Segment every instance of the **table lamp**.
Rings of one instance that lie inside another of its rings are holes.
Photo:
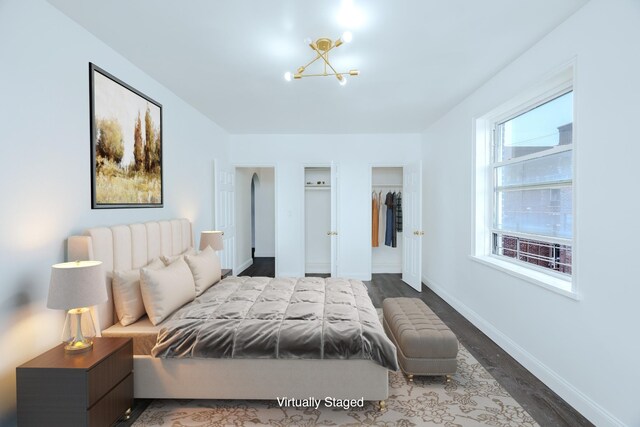
[[[224,246],[223,243],[223,239],[224,231],[217,231],[202,231],[201,234],[200,246],[200,250],[204,250],[208,245],[215,251],[223,250]]]
[[[76,261],[52,265],[51,278],[47,303],[47,308],[68,310],[63,330],[62,339],[66,353],[80,353],[91,350],[93,345],[93,339],[96,335],[93,319],[89,307],[107,301],[108,297],[105,285],[105,277],[101,261]]]

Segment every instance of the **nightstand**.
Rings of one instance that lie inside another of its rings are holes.
[[[221,269],[221,278],[223,279],[231,275],[232,271],[232,269]]]
[[[16,368],[18,426],[111,426],[131,408],[133,403],[133,347],[131,338],[101,338],[95,337],[93,350],[78,354],[66,354],[62,344]]]

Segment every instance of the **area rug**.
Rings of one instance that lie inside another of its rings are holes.
[[[208,400],[154,400],[132,426],[139,427],[155,426],[178,427],[259,426],[265,425],[281,427],[298,426],[357,426],[364,425],[385,427],[398,426],[404,427],[419,426],[469,427],[474,426],[515,427],[530,427],[538,425],[533,419],[497,382],[461,344],[458,355],[458,370],[449,383],[445,383],[442,377],[415,377],[412,384],[399,372],[389,372],[389,396],[386,410],[380,411],[374,402],[364,402],[364,406],[351,408],[347,410],[327,407],[321,404],[318,409],[282,407],[275,401]]]

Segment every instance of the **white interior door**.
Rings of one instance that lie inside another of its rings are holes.
[[[405,166],[403,173],[402,211],[403,215],[403,259],[402,280],[417,290],[421,292],[422,238],[424,234],[422,228],[422,171],[420,162],[415,162]]]
[[[331,277],[338,277],[338,240],[339,236],[338,215],[338,191],[339,179],[338,166],[332,161],[331,170],[331,213],[331,250]]]
[[[223,241],[224,249],[218,252],[220,259],[222,268],[234,268],[235,244],[235,171],[227,165],[223,165],[217,158],[214,163],[215,175],[215,228],[224,232]],[[240,273],[233,271],[234,274]]]

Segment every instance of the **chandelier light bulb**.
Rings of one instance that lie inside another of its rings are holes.
[[[352,33],[349,31],[345,31],[342,35],[341,39],[346,43],[350,43],[352,41],[353,37]]]
[[[305,44],[310,45],[311,45],[313,41],[312,40],[312,39],[308,37],[304,39]]]
[[[365,23],[366,17],[364,12],[361,8],[354,4],[354,0],[342,0],[340,8],[336,17],[339,25],[343,27],[356,29],[361,27]]]
[[[284,79],[289,82],[290,81],[292,80],[292,73],[288,71],[284,73]]]
[[[342,86],[345,86],[347,83],[347,78],[343,75],[338,75],[341,77],[337,80],[339,80],[339,84]]]

